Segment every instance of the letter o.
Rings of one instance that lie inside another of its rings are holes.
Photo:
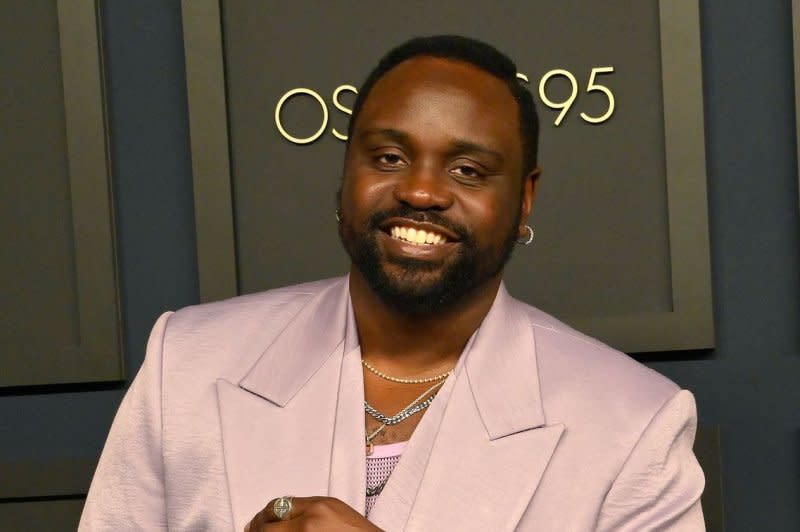
[[[305,88],[295,88],[284,94],[278,102],[275,109],[275,122],[278,129],[283,136],[290,141],[297,144],[307,144],[314,141],[320,137],[326,129],[328,121],[328,111],[325,103],[321,96],[313,90]],[[314,98],[321,106],[323,113],[323,119],[322,124],[318,130],[310,137],[302,138],[295,137],[288,133],[282,125],[280,117],[282,106],[291,98],[300,94],[305,94]]]

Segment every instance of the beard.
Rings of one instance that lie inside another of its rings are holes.
[[[400,312],[411,315],[426,315],[444,311],[456,305],[488,280],[493,278],[500,272],[511,257],[517,237],[516,223],[507,229],[498,245],[485,249],[480,249],[473,234],[465,227],[451,222],[435,211],[422,211],[403,205],[395,209],[374,214],[360,227],[349,227],[345,218],[339,226],[340,239],[352,262],[365,279],[371,288],[386,305]],[[429,222],[446,228],[459,236],[457,253],[446,261],[438,262],[408,258],[387,257],[378,244],[377,236],[383,222],[394,217],[405,218],[421,222]]]

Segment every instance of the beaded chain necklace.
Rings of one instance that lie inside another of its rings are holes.
[[[434,382],[446,379],[452,373],[452,369],[435,376],[421,378],[417,377],[397,377],[391,376],[377,369],[368,363],[366,360],[362,359],[362,365],[368,370],[374,374],[385,380],[397,383],[406,384],[422,384]]]

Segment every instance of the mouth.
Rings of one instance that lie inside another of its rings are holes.
[[[389,233],[393,238],[411,243],[417,245],[439,245],[447,242],[447,238],[443,235],[434,231],[418,230],[412,227],[398,226],[394,226],[390,228]]]
[[[439,246],[457,241],[458,237],[447,229],[428,223],[422,223],[401,219],[388,220],[381,229],[393,239],[419,246]]]

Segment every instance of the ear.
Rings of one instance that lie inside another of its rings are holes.
[[[541,175],[541,168],[537,165],[531,172],[524,177],[522,188],[521,207],[519,225],[522,226],[526,223],[532,211],[538,188],[539,178]]]

